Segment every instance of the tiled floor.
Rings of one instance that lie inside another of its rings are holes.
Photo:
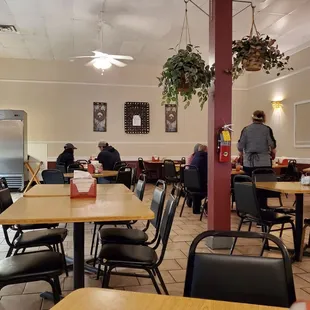
[[[186,207],[182,218],[179,217],[180,207],[179,207],[175,217],[168,247],[164,260],[160,267],[164,280],[171,295],[182,295],[183,292],[188,250],[192,240],[196,236],[201,232],[207,230],[207,220],[205,217],[201,223],[198,216],[192,214],[190,209]],[[14,285],[3,288],[0,292],[0,310],[32,310],[49,309],[53,306],[52,302],[40,299],[39,293],[46,290],[50,290],[49,285],[43,282]],[[293,263],[293,269],[297,299],[310,300],[310,258],[305,257],[301,263]],[[128,277],[112,276],[110,284],[113,288],[131,291],[156,293],[149,279]],[[236,254],[257,254],[260,248],[260,244],[252,241],[244,240],[239,240],[236,249]],[[61,284],[63,291],[63,295],[68,295],[73,288],[73,283],[72,272],[70,272],[69,277],[61,276]],[[93,224],[86,224],[86,237],[85,257],[89,258],[89,256]],[[65,242],[65,248],[68,255],[72,256],[72,225],[69,225],[69,234]],[[86,286],[101,287],[101,282],[96,280],[93,275],[85,274]],[[7,247],[1,230],[0,233],[0,259],[6,256]],[[288,247],[293,247],[291,233],[289,230],[284,233],[283,239]],[[305,217],[310,217],[310,198],[305,196]],[[154,185],[148,185],[146,190],[145,201],[150,201]],[[238,219],[234,211],[232,213],[232,229],[236,228],[238,223]],[[287,207],[292,205],[294,196],[290,196],[287,200],[284,196],[283,198],[284,203]],[[200,251],[210,251],[204,244],[199,244]],[[141,227],[142,223],[137,222],[136,226]],[[273,252],[265,255],[278,255]],[[16,200],[18,195],[13,195]],[[277,201],[273,201],[270,203],[277,203]]]

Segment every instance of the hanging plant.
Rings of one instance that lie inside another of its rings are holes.
[[[204,104],[208,99],[209,93],[209,89],[215,77],[215,70],[214,65],[210,67],[202,58],[197,46],[193,46],[191,42],[188,22],[187,9],[187,2],[185,2],[185,15],[181,34],[180,41],[176,48],[170,50],[175,50],[175,54],[167,60],[163,67],[163,70],[160,77],[158,77],[159,83],[159,87],[163,87],[162,98],[162,104],[177,103],[179,102],[179,95],[185,103],[185,109],[189,106],[194,95],[198,96],[201,109],[203,108]],[[184,32],[186,37],[186,46],[184,49],[180,48]]]
[[[274,68],[281,71],[286,70],[284,69],[291,70],[294,68],[288,67],[289,56],[287,56],[279,50],[275,40],[266,35],[261,35],[257,30],[254,17],[256,7],[252,6],[252,24],[249,36],[244,37],[240,40],[234,40],[232,44],[233,62],[233,68],[232,72],[234,81],[236,79],[246,71],[260,71],[262,68],[268,74],[270,74],[270,70]],[[255,31],[255,35],[253,35],[254,29]],[[280,72],[276,75],[279,76]]]
[[[185,49],[181,49],[177,50],[175,55],[169,58],[164,65],[161,77],[158,78],[159,82],[159,86],[163,86],[162,99],[162,104],[178,103],[178,97],[181,96],[186,103],[184,107],[187,108],[194,95],[198,96],[201,109],[202,109],[204,104],[208,99],[209,89],[215,76],[215,70],[214,65],[212,66],[206,65],[204,60],[202,59],[201,54],[197,48],[190,44],[188,44]]]

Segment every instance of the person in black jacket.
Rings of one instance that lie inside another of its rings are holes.
[[[67,167],[70,165],[74,164],[74,150],[77,149],[72,143],[68,143],[64,146],[64,150],[58,157],[56,163],[56,165],[60,165],[65,167],[65,171],[67,171]]]
[[[201,200],[206,197],[205,196],[206,191],[207,193],[208,173],[208,159],[207,146],[203,145],[199,145],[198,152],[196,152],[191,163],[192,166],[196,166],[199,172],[200,180],[200,189],[201,195],[193,195],[193,213],[196,214],[200,214]]]
[[[113,170],[114,168],[115,163],[121,161],[120,155],[118,151],[113,147],[108,144],[108,143],[104,141],[100,141],[98,144],[99,150],[100,148],[100,152],[98,155],[97,160],[102,164],[103,168],[103,170]],[[98,181],[99,184],[108,183],[110,183],[111,179],[109,178],[99,178]]]

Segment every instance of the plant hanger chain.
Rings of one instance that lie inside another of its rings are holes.
[[[190,0],[184,0],[185,6],[185,12],[182,29],[179,44],[178,43],[178,48],[179,50],[182,42],[182,41],[184,33],[185,31],[185,38],[186,46],[188,43],[191,44],[191,39],[189,27],[188,16],[188,12],[187,5],[189,1]]]
[[[253,36],[253,32],[255,29],[256,35],[258,38],[260,34],[259,33],[256,26],[255,21],[255,6],[252,6],[252,23],[250,33],[250,38],[254,37]]]

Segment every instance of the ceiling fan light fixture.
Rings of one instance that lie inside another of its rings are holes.
[[[110,68],[113,65],[109,62],[110,61],[106,59],[102,59],[98,58],[100,59],[95,59],[94,63],[93,61],[93,66],[97,69],[105,70]]]

